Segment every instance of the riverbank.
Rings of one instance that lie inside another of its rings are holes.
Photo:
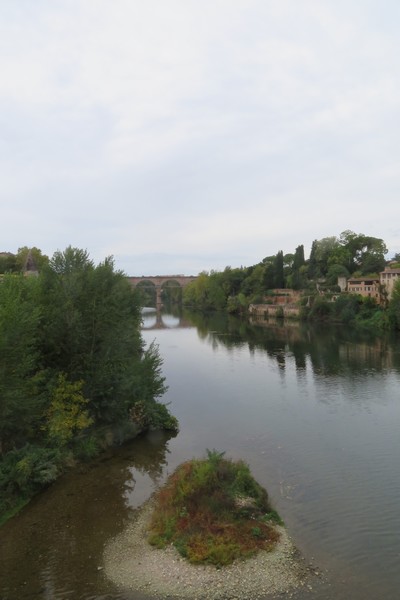
[[[311,575],[311,571],[299,554],[284,528],[279,526],[280,540],[272,551],[261,551],[255,556],[246,560],[237,560],[231,565],[218,569],[213,566],[193,565],[179,555],[173,545],[161,550],[150,545],[147,540],[149,520],[153,509],[153,503],[150,499],[138,512],[136,517],[123,532],[108,543],[104,553],[104,572],[106,577],[119,587],[157,598],[173,598],[185,600],[246,600],[276,596],[280,594],[289,594],[299,588],[308,586]]]

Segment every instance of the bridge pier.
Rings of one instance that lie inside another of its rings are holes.
[[[160,311],[162,307],[162,297],[161,299],[162,290],[161,286],[155,286],[156,290],[156,307],[157,311]]]
[[[162,315],[161,310],[157,309],[156,314],[156,328],[163,328],[163,326]]]

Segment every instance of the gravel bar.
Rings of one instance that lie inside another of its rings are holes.
[[[272,552],[261,551],[252,558],[237,561],[220,569],[207,565],[193,565],[179,555],[176,549],[172,546],[162,549],[153,548],[147,541],[147,529],[153,505],[150,500],[139,512],[137,519],[130,523],[124,532],[113,539],[107,544],[104,554],[104,574],[118,587],[136,591],[154,597],[199,600],[253,600],[271,595],[288,594],[300,586],[304,586],[310,573],[290,539],[285,529],[279,526],[280,539]]]

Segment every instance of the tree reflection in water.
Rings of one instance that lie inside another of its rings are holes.
[[[3,600],[30,598],[91,598],[95,588],[97,600],[103,597],[99,591],[103,590],[107,598],[116,598],[120,596],[109,595],[109,585],[102,577],[102,555],[104,546],[110,538],[120,533],[128,520],[134,517],[135,510],[153,491],[162,479],[167,460],[169,436],[162,432],[154,432],[118,448],[110,450],[89,465],[84,465],[73,470],[36,498],[15,518],[5,524],[1,531],[0,596]],[[140,486],[135,485],[140,479]]]

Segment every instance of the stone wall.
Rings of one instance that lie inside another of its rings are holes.
[[[281,305],[261,304],[251,304],[249,307],[249,311],[250,315],[260,317],[273,317],[282,316],[286,318],[298,318],[300,314],[300,308],[298,305],[288,304]]]

